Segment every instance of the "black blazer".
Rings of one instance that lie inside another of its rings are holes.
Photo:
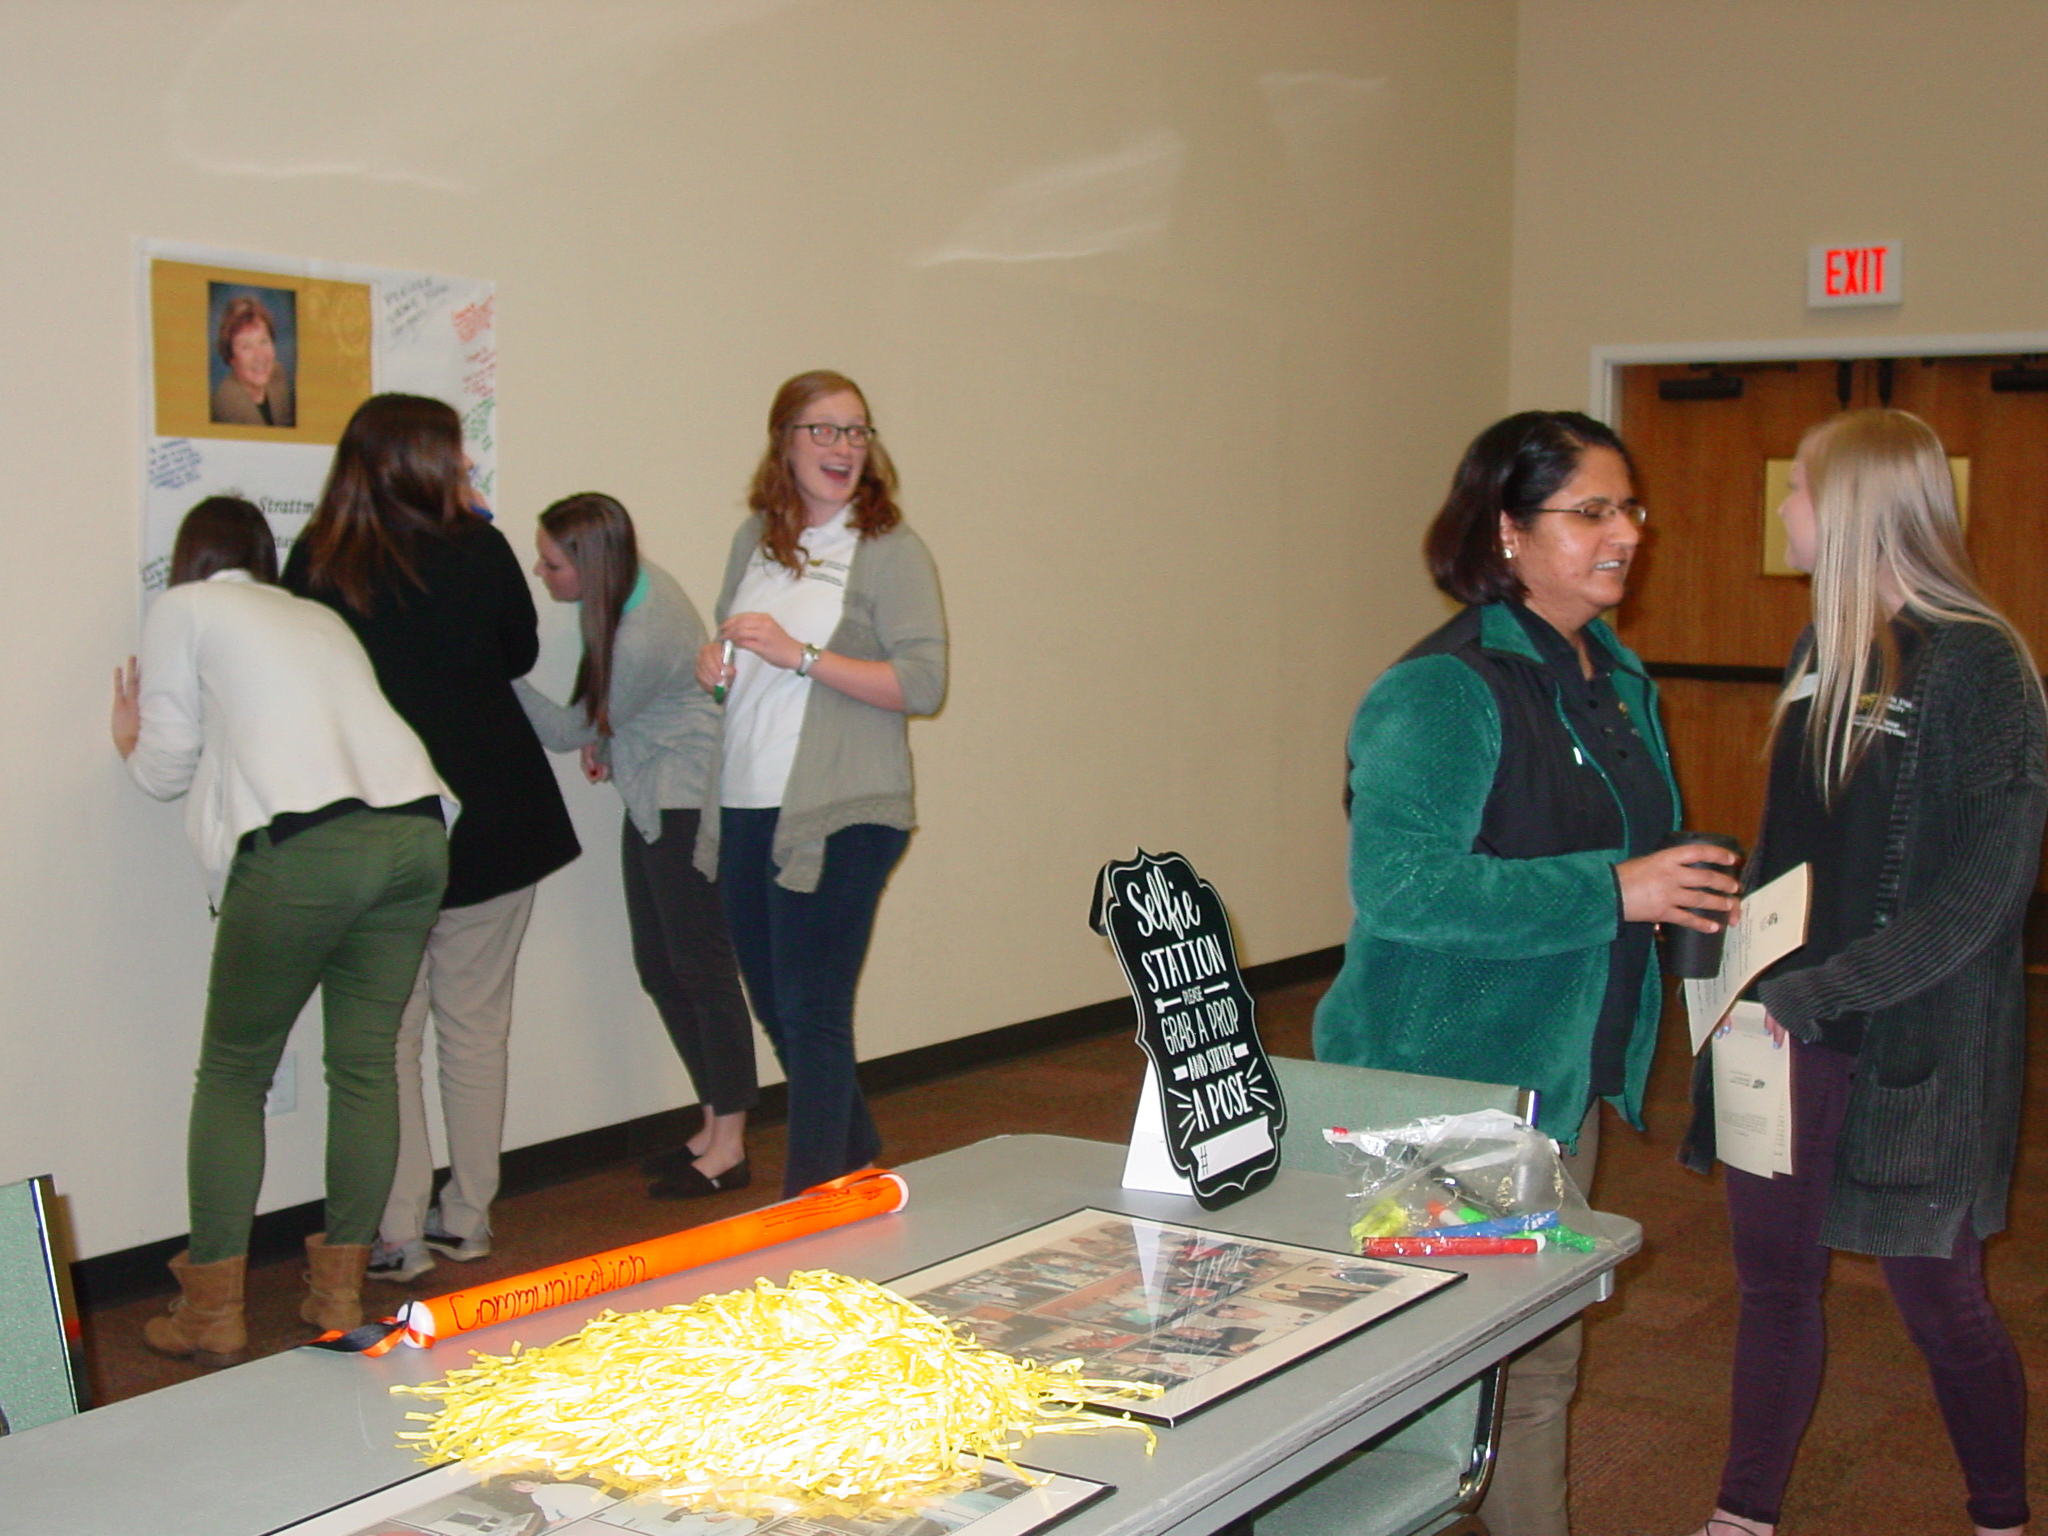
[[[510,684],[531,669],[538,656],[537,615],[524,572],[501,532],[477,518],[444,535],[424,537],[414,555],[424,591],[399,578],[377,594],[371,612],[359,615],[334,592],[310,587],[308,551],[303,539],[293,545],[282,578],[288,590],[332,607],[360,638],[388,701],[418,733],[438,771],[462,805],[450,842],[450,874],[443,907],[470,905],[532,885],[578,856],[580,848],[551,765]]]

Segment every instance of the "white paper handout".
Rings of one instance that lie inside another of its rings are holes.
[[[1766,1010],[1756,1002],[1737,1002],[1728,1015],[1729,1031],[1713,1038],[1711,1062],[1715,1111],[1716,1152],[1723,1163],[1761,1177],[1792,1173],[1789,1051],[1773,1043],[1766,1027]]]
[[[1717,977],[1684,981],[1692,1048],[1696,1054],[1745,987],[1766,968],[1805,943],[1810,895],[1810,866],[1802,863],[1742,899],[1741,921],[1724,931],[1722,963]]]

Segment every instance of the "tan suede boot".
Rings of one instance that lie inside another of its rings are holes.
[[[312,1234],[305,1239],[308,1267],[306,1278],[311,1293],[300,1309],[301,1318],[324,1331],[348,1331],[363,1322],[360,1294],[371,1246],[326,1244],[324,1233]]]
[[[247,1337],[244,1315],[245,1255],[199,1265],[189,1263],[189,1250],[173,1257],[168,1264],[182,1291],[165,1316],[148,1319],[144,1327],[145,1344],[154,1351],[175,1358],[190,1358],[210,1369],[239,1363],[246,1355]]]

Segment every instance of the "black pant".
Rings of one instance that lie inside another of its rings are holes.
[[[692,864],[699,814],[696,810],[663,809],[660,841],[649,844],[627,816],[622,829],[621,868],[635,963],[643,987],[653,1001],[676,1048],[708,1113],[729,1114],[753,1108],[759,1098],[751,1025],[718,891]]]

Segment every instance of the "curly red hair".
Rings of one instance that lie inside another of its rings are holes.
[[[787,458],[787,434],[802,412],[817,400],[842,392],[854,394],[873,421],[864,394],[850,378],[831,370],[811,370],[787,380],[776,393],[768,419],[768,442],[751,484],[747,504],[763,521],[762,547],[772,560],[800,574],[802,567],[798,542],[805,528],[804,508]],[[898,484],[895,468],[879,435],[870,441],[860,480],[851,499],[851,523],[863,540],[885,533],[902,520],[895,498]]]

